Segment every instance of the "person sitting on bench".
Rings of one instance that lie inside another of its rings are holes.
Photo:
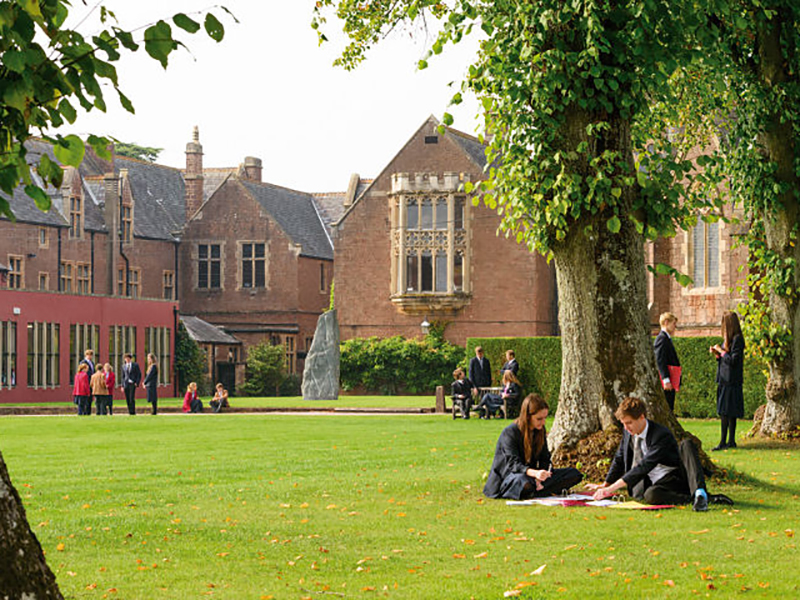
[[[451,395],[453,404],[460,406],[462,418],[466,419],[470,419],[470,411],[472,403],[472,391],[473,385],[471,381],[465,377],[465,371],[461,368],[457,368],[453,373],[454,381],[451,385]]]
[[[503,430],[498,440],[492,465],[483,493],[490,498],[523,499],[559,494],[578,484],[584,477],[576,468],[567,468],[553,469],[550,452],[547,445],[545,423],[549,409],[546,401],[536,394],[530,394],[523,401],[519,415],[515,421]]]
[[[679,444],[668,428],[647,418],[645,401],[630,397],[621,402],[615,414],[624,427],[623,438],[615,454],[604,483],[587,485],[589,489],[594,491],[594,499],[599,500],[610,497],[623,488],[627,488],[629,495],[648,504],[687,504],[691,502],[695,511],[708,511],[708,502],[732,505],[732,500],[723,494],[709,496],[706,490],[705,477],[694,443],[688,438]]]
[[[504,400],[509,409],[517,405],[521,394],[521,385],[519,381],[512,371],[506,370],[503,375],[503,390],[501,394],[486,393],[482,399],[478,406],[481,418],[490,418],[498,413],[503,418],[507,417],[503,412]]]

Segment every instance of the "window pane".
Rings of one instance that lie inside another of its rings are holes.
[[[252,244],[243,244],[242,248],[242,252],[243,258],[248,258],[252,257]]]
[[[255,244],[255,257],[258,258],[263,258],[265,255],[265,244]]]
[[[203,259],[208,257],[208,246],[206,245],[199,245],[198,248],[198,258]]]
[[[407,275],[407,286],[406,284],[407,291],[419,291],[418,282],[418,258],[416,254],[407,256],[407,267],[406,271]]]
[[[252,272],[252,260],[245,260],[242,265],[243,269],[243,279],[242,281],[243,287],[252,287],[252,279],[253,281]]]
[[[454,225],[455,229],[464,229],[465,198],[455,198],[455,204]]]
[[[445,230],[448,228],[448,211],[447,198],[442,197],[437,199],[436,206],[436,229]]]
[[[198,267],[198,288],[208,288],[208,261],[200,261]]]
[[[421,207],[421,218],[420,229],[433,229],[433,205],[431,199],[427,199],[422,202]]]
[[[719,222],[715,222],[706,224],[707,230],[707,243],[708,267],[707,280],[708,286],[714,287],[720,285],[719,270]]]
[[[265,288],[265,262],[262,260],[260,260],[255,262],[255,286],[259,288]]]
[[[220,246],[218,245],[211,245],[211,257],[214,258],[219,258],[220,256]]]
[[[705,287],[705,254],[704,223],[700,222],[692,229],[693,263],[693,271],[692,275],[695,287]]]
[[[409,199],[407,202],[406,218],[407,224],[407,229],[418,229],[419,220],[418,205],[416,199]]]
[[[210,287],[215,288],[220,288],[220,261],[211,261]]]
[[[448,259],[447,254],[443,252],[439,252],[436,256],[435,267],[436,265],[435,280],[436,285],[435,290],[437,292],[447,292],[447,267]]]
[[[460,254],[456,254],[454,258],[454,270],[453,277],[454,289],[457,291],[463,291],[463,258]]]
[[[421,291],[426,292],[433,291],[433,263],[431,253],[427,251],[423,253],[421,260]]]

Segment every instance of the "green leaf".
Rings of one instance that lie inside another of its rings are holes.
[[[188,32],[193,34],[197,32],[200,28],[200,24],[195,21],[183,13],[179,13],[173,16],[173,21],[176,26]]]
[[[443,121],[444,125],[448,126],[452,126],[454,120],[451,114],[446,112],[445,112],[443,116]]]
[[[99,158],[106,160],[112,160],[112,154],[109,147],[110,143],[108,139],[104,137],[101,137],[91,134],[87,137],[87,141]]]
[[[423,70],[427,68],[428,66],[428,62],[425,60],[419,60],[418,63],[418,70]]]
[[[69,135],[58,140],[57,144],[52,148],[56,157],[63,165],[79,167],[83,159],[85,151],[85,147],[83,142],[77,135]]]
[[[619,232],[621,228],[621,222],[617,215],[613,215],[607,222],[607,227],[609,231],[615,234]]]
[[[51,203],[50,198],[43,189],[37,186],[30,184],[24,187],[24,189],[27,195],[33,199],[36,205],[41,211],[45,212],[49,211]]]
[[[115,34],[117,38],[124,47],[130,51],[134,52],[138,50],[139,46],[134,40],[132,35],[130,32],[118,29],[114,29]]]
[[[4,102],[11,107],[23,112],[26,110],[30,96],[30,91],[22,80],[15,80],[17,81],[12,81],[5,91],[3,98]]]
[[[622,193],[622,189],[618,187],[616,187],[611,189],[611,195],[618,199],[621,197]]]
[[[212,13],[208,13],[205,19],[204,26],[206,31],[211,38],[217,42],[220,42],[224,36],[224,28],[222,24]]]
[[[39,3],[39,0],[17,0],[18,4],[20,4],[25,11],[33,18],[42,18],[42,15]]]
[[[117,88],[116,90],[118,94],[120,102],[124,109],[133,114],[135,114],[135,110],[133,105],[129,98]]]
[[[60,187],[63,177],[63,171],[58,164],[51,160],[47,154],[43,154],[38,165],[37,170],[42,178],[56,187]]]
[[[157,23],[147,28],[144,33],[145,49],[150,56],[161,63],[162,67],[166,69],[168,61],[168,56],[176,46],[174,39],[172,37],[171,27],[162,20]]]
[[[647,176],[644,172],[640,171],[637,171],[637,181],[642,188],[643,188],[647,187],[648,180]]]
[[[12,48],[3,53],[3,62],[8,69],[17,73],[22,73],[25,69],[26,65],[25,54],[18,50]]]
[[[58,109],[59,111],[69,123],[74,123],[77,117],[76,111],[66,98],[64,98],[59,102]]]

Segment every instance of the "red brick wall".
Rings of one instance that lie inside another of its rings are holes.
[[[425,135],[438,135],[429,121],[412,139],[376,180],[368,195],[356,204],[337,229],[335,244],[335,301],[339,314],[342,339],[354,337],[402,335],[412,337],[421,335],[420,322],[441,319],[449,322],[445,335],[452,342],[463,344],[468,336],[511,336],[552,335],[556,332],[555,280],[553,271],[544,259],[511,240],[496,235],[500,217],[485,206],[469,206],[471,235],[471,302],[454,316],[432,312],[425,316],[401,314],[390,301],[391,246],[388,196],[392,173],[436,173],[441,177],[447,171],[468,174],[471,180],[478,181],[482,175],[480,170],[450,138],[441,135],[437,144],[424,144]]]

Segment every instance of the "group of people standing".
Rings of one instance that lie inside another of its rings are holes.
[[[454,381],[451,387],[451,395],[452,401],[460,406],[462,418],[469,419],[473,401],[473,397],[477,399],[481,389],[491,387],[492,375],[489,359],[485,357],[482,347],[478,346],[475,350],[476,356],[471,359],[469,366],[469,379],[461,368],[457,368],[453,373]],[[515,410],[521,396],[521,384],[517,376],[519,370],[519,366],[513,350],[506,350],[506,361],[500,371],[502,378],[503,387],[500,393],[486,392],[480,399],[476,407],[480,418],[488,419],[497,416],[502,418],[506,416],[503,409],[504,405],[510,410]]]
[[[721,330],[723,342],[709,347],[709,353],[714,356],[717,362],[716,380],[717,386],[716,410],[721,419],[721,436],[719,444],[711,450],[716,451],[738,447],[735,440],[737,419],[743,418],[744,412],[743,375],[745,342],[737,312],[727,311],[723,314]],[[661,330],[655,340],[654,347],[657,365],[668,406],[674,411],[676,392],[679,391],[682,372],[679,359],[672,340],[677,328],[677,316],[668,312],[662,314],[659,319]]]
[[[113,368],[110,364],[96,365],[93,349],[87,349],[78,366],[74,381],[73,400],[78,408],[78,415],[91,415],[92,397],[96,403],[96,415],[112,415],[114,390],[117,383]],[[151,405],[152,414],[157,414],[157,398],[158,371],[157,360],[154,354],[148,354],[146,373],[143,380],[141,369],[129,352],[123,356],[122,376],[118,386],[123,390],[129,414],[135,415],[135,390],[141,384],[147,394],[147,400]]]

